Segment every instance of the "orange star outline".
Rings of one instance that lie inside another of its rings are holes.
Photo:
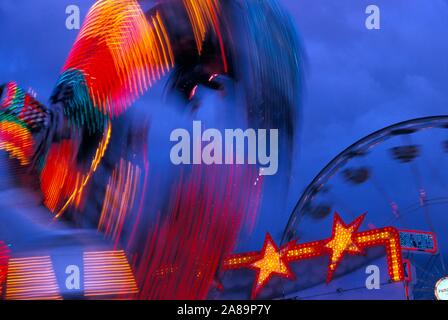
[[[330,253],[330,259],[329,263],[326,282],[328,283],[332,280],[333,275],[346,252],[353,255],[362,253],[358,243],[354,236],[357,232],[367,214],[365,213],[360,216],[348,225],[347,226],[336,211],[335,213],[333,223],[332,234],[331,238],[323,242],[323,250]]]

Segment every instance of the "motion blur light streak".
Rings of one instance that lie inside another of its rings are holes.
[[[48,208],[55,213],[55,219],[59,218],[71,204],[79,205],[82,201],[82,192],[100,163],[108,146],[111,133],[111,125],[108,118],[119,115],[150,87],[154,81],[158,80],[174,66],[174,59],[167,33],[159,14],[155,13],[148,22],[138,3],[132,0],[107,1],[101,0],[96,2],[89,12],[84,25],[68,58],[52,98],[54,104],[62,103],[63,110],[69,133],[63,135],[71,140],[65,144],[72,144],[71,148],[66,148],[57,141],[51,147],[41,175],[43,190]],[[89,168],[81,165],[78,156],[85,144],[91,144],[98,140],[98,147]],[[52,163],[60,157],[63,161]],[[58,125],[64,129],[64,124]]]
[[[227,60],[224,49],[223,41],[218,20],[219,4],[217,0],[183,0],[186,9],[191,22],[199,55],[201,55],[204,40],[207,32],[213,31],[218,38],[225,73],[228,69]]]
[[[21,89],[13,82],[8,82],[4,87],[4,94],[0,106],[0,149],[9,153],[10,157],[18,159],[22,166],[26,166],[30,164],[33,156],[35,142],[32,136],[32,131],[36,129],[45,122],[46,112],[43,106],[38,103],[35,99]]]
[[[96,150],[95,155],[90,168],[86,175],[82,177],[82,181],[80,185],[76,185],[73,192],[64,205],[58,212],[55,216],[55,219],[59,218],[65,210],[73,201],[82,196],[82,192],[92,176],[96,171],[101,160],[104,156],[104,154],[108,146],[110,140],[111,130],[111,126],[108,126],[101,142]]]
[[[2,100],[2,107],[3,109],[7,108],[12,107],[13,109],[19,107],[20,109],[23,105],[23,102],[25,95],[24,91],[19,88],[15,82],[8,82],[5,86],[6,92],[4,97]]]
[[[29,93],[25,93],[23,89],[19,88],[15,82],[9,82],[3,86],[5,92],[1,102],[0,109],[2,114],[2,118],[10,120],[14,119],[22,123],[30,130],[38,129],[39,125],[45,124],[45,122],[48,110],[33,97]]]
[[[8,246],[2,241],[0,241],[0,298],[2,298],[3,294],[3,290],[6,279],[8,272],[8,264],[10,256],[10,251]]]
[[[165,219],[159,219],[147,237],[145,246],[140,255],[140,260],[135,269],[138,282],[141,289],[140,298],[145,299],[205,299],[216,276],[216,272],[225,254],[231,252],[236,240],[236,235],[242,226],[242,222],[256,214],[259,204],[258,198],[261,192],[262,184],[253,187],[253,182],[257,176],[257,170],[241,166],[229,168],[224,180],[219,167],[194,167],[191,172],[187,174],[183,173],[178,184],[172,192],[172,200]],[[234,183],[242,187],[239,189],[233,188]]]
[[[114,1],[100,0],[95,3],[89,12],[84,25],[63,69],[64,72],[80,71],[84,77],[93,103],[103,114],[115,116],[120,114],[151,86],[154,81],[158,80],[174,66],[173,56],[166,30],[160,18],[158,12],[149,23],[136,0],[120,0]]]
[[[44,168],[41,173],[41,187],[45,195],[44,200],[45,205],[52,211],[55,211],[58,207],[62,198],[68,196],[76,186],[73,185],[75,177],[79,174],[72,171],[74,171],[71,165],[71,158],[74,153],[73,149],[75,144],[69,140],[64,140],[58,144],[54,144],[48,153]]]
[[[10,169],[14,163],[5,162],[12,179],[5,179],[7,192],[18,182],[24,203],[33,205],[24,213],[21,204],[11,201],[11,210],[18,213],[8,217],[9,236],[14,239],[14,232],[27,235],[10,243],[26,252],[15,252],[15,258],[48,249],[53,253],[53,245],[70,257],[75,248],[84,253],[85,297],[159,299],[206,299],[213,288],[220,287],[220,265],[236,246],[239,238],[254,230],[266,185],[257,165],[211,166],[198,165],[173,167],[158,151],[163,150],[168,141],[149,142],[159,133],[181,119],[201,118],[202,111],[217,113],[216,122],[208,118],[206,126],[236,125],[260,130],[289,128],[278,137],[291,146],[294,137],[299,65],[294,29],[274,0],[261,2],[241,1],[197,0],[157,1],[145,14],[136,0],[98,0],[91,8],[63,67],[47,108],[13,83],[5,85],[5,102],[0,112],[0,143],[10,156],[19,159],[24,167],[21,177]],[[57,297],[80,294],[52,287],[54,275],[49,265],[45,265],[49,283],[41,283],[43,292],[54,290],[49,296]],[[16,260],[14,277],[27,277],[28,269],[18,267]],[[209,107],[204,92],[226,108]],[[161,104],[173,107],[167,121],[159,119],[169,108],[155,108]],[[127,251],[92,251],[83,247],[120,249]],[[148,102],[148,98],[160,91],[161,102]],[[16,292],[26,287],[10,291],[9,298],[27,298]],[[59,257],[44,257],[59,268]],[[289,160],[285,156],[285,172],[291,170]],[[155,130],[150,123],[153,118],[158,118]],[[291,50],[284,50],[286,42],[291,44]],[[283,151],[291,154],[292,148],[284,147]],[[282,101],[269,99],[276,94]]]
[[[51,259],[49,256],[40,256],[42,257],[18,258],[14,258],[10,259],[9,264],[7,280],[7,288],[6,299],[11,300],[58,300],[62,299],[60,295],[58,286]]]
[[[184,0],[184,4],[188,13],[193,29],[195,39],[198,49],[200,55],[202,51],[202,45],[205,39],[205,36],[208,29],[213,26],[213,22],[217,20],[216,19],[217,4],[215,0],[201,0],[197,1],[191,0]]]
[[[103,231],[106,236],[107,237],[115,241],[115,247],[117,247],[125,221],[133,208],[135,202],[137,189],[139,182],[141,171],[139,167],[134,165],[130,162],[121,159],[119,163],[112,173],[112,175],[107,186],[100,219],[99,221],[98,230]]]
[[[76,147],[74,142],[70,140],[65,140],[58,144],[53,144],[47,156],[47,160],[41,173],[41,187],[45,198],[44,203],[52,212],[56,212],[54,218],[58,219],[73,201],[79,200],[75,203],[79,203],[83,191],[90,179],[92,175],[97,169],[100,162],[104,155],[110,140],[111,130],[110,124],[107,128],[102,140],[96,151],[89,170],[84,175],[82,172],[74,170],[73,165],[73,157],[76,153],[75,149]],[[67,200],[63,203],[66,198]]]
[[[17,122],[5,121],[0,120],[0,150],[3,150],[9,153],[10,157],[18,159],[23,166],[30,164],[31,159],[33,151],[33,140],[31,134],[27,128]]]
[[[85,281],[84,287],[85,291],[85,296],[89,297],[90,296],[109,298],[114,297],[126,297],[130,295],[138,293],[138,289],[134,277],[132,270],[128,262],[124,251],[104,251],[100,252],[88,252],[84,253],[84,259]]]

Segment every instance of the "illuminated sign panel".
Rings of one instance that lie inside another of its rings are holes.
[[[437,247],[436,238],[434,233],[428,232],[409,230],[399,230],[400,242],[402,250],[413,251],[419,251],[423,252],[434,253],[437,251]]]

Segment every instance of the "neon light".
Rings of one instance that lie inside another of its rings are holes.
[[[19,88],[15,82],[8,82],[5,87],[6,91],[4,99],[2,99],[2,109],[9,109],[13,111],[16,109],[22,109],[25,96],[25,92]]]
[[[33,155],[34,141],[31,130],[38,128],[44,123],[47,115],[44,107],[40,104],[32,97],[21,89],[14,82],[10,82],[5,85],[5,95],[0,104],[0,149],[8,152],[10,157],[18,160],[22,166],[29,165]]]
[[[386,248],[386,253],[389,275],[392,281],[404,281],[404,276],[403,263],[402,259],[399,235],[398,231],[392,227],[387,227],[361,232],[357,231],[366,215],[362,215],[347,226],[336,212],[334,218],[332,237],[328,239],[300,244],[298,244],[294,241],[287,243],[279,249],[273,244],[272,239],[268,233],[263,249],[259,252],[252,252],[232,255],[223,262],[223,270],[246,268],[256,269],[258,272],[251,296],[254,298],[266,284],[270,280],[273,275],[278,275],[288,278],[294,277],[290,274],[288,264],[291,262],[314,258],[326,254],[330,255],[329,264],[327,274],[327,282],[331,281],[332,277],[345,253],[356,254],[363,254],[363,250],[370,247],[383,246]],[[270,248],[267,256],[269,263],[258,263],[266,256],[267,246]]]
[[[133,273],[125,255],[124,251],[102,251],[100,252],[88,252],[84,253],[84,261],[85,279],[84,288],[86,297],[99,296],[105,297],[116,296],[125,296],[138,293],[138,289],[136,283]]]
[[[10,251],[8,246],[2,241],[0,241],[0,298],[2,297],[3,293],[3,288],[6,280],[8,269],[8,264],[10,256]]]
[[[102,140],[97,149],[89,171],[82,177],[81,181],[82,181],[80,185],[76,185],[73,192],[64,205],[57,213],[53,219],[58,219],[72,202],[81,197],[84,190],[86,186],[90,179],[96,171],[102,159],[109,144],[110,139],[111,135],[111,125],[109,125],[106,130],[108,130],[104,134]]]
[[[98,230],[103,232],[106,236],[115,241],[115,248],[118,247],[119,241],[125,222],[128,217],[128,215],[134,206],[138,186],[141,174],[141,169],[137,166],[123,159],[121,159],[119,163],[113,171],[106,188],[106,192],[103,203],[100,219],[98,226]]]
[[[32,136],[29,130],[23,125],[18,122],[8,121],[0,121],[0,150],[3,150],[9,153],[10,158],[18,159],[20,163],[23,166],[30,164],[31,159],[33,152],[33,144],[34,144]]]
[[[354,235],[357,231],[361,224],[365,216],[365,213],[359,217],[349,225],[345,225],[344,223],[338,214],[335,214],[334,217],[332,237],[329,241],[325,243],[324,247],[331,254],[330,258],[330,262],[328,268],[327,279],[327,283],[331,281],[334,272],[342,259],[345,252],[352,254],[359,254],[361,251]]]
[[[136,0],[99,0],[92,7],[88,14],[63,70],[63,72],[72,71],[80,71],[84,77],[91,101],[103,114],[115,116],[123,112],[128,107],[151,86],[153,82],[158,80],[174,66],[174,58],[166,29],[158,13],[148,21]]]
[[[277,246],[273,241],[270,235],[266,235],[264,245],[260,255],[259,259],[252,263],[250,267],[257,271],[256,281],[254,283],[253,293],[252,297],[254,298],[257,294],[272,277],[274,275],[278,275],[292,280],[294,276],[287,263],[285,262],[282,254],[279,250]]]
[[[1,102],[0,110],[2,119],[11,121],[13,119],[25,125],[29,129],[35,129],[44,123],[47,116],[46,108],[42,105],[33,97],[17,86],[16,82],[10,82],[5,85],[5,95]]]
[[[52,262],[49,256],[41,256],[43,257],[19,258],[12,258],[9,263],[9,268],[7,278],[7,287],[6,300],[60,300],[62,299],[60,295],[53,267]]]
[[[109,143],[111,134],[111,126],[109,125],[106,129],[101,142],[98,147],[89,169],[88,173],[82,173],[80,169],[74,168],[73,159],[75,152],[75,142],[71,140],[64,140],[58,144],[53,144],[48,154],[40,176],[41,180],[41,188],[44,195],[44,203],[55,215],[54,219],[58,219],[72,203],[79,204],[81,198],[86,185],[92,176],[96,171],[100,162],[104,155]]]
[[[191,23],[199,55],[202,53],[202,48],[205,37],[208,31],[212,31],[217,36],[219,43],[221,52],[221,56],[225,73],[228,69],[228,65],[225,53],[224,42],[221,33],[218,14],[220,10],[218,0],[184,0],[183,2]]]

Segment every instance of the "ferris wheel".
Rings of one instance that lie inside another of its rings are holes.
[[[316,240],[329,235],[334,213],[338,213],[344,221],[350,222],[362,213],[366,214],[361,228],[367,230],[389,226],[399,230],[405,278],[398,286],[385,277],[380,278],[384,288],[396,287],[392,290],[367,290],[364,286],[368,266],[379,261],[384,254],[381,250],[370,250],[361,257],[346,256],[335,276],[339,280],[336,285],[325,284],[325,273],[321,270],[325,260],[313,261],[294,266],[297,275],[296,281],[279,280],[270,290],[269,295],[276,298],[319,299],[333,299],[355,297],[378,299],[436,299],[437,284],[448,275],[448,169],[448,116],[435,116],[410,120],[389,126],[364,137],[344,150],[326,165],[306,188],[296,205],[283,234],[282,245],[292,241],[303,242]]]

